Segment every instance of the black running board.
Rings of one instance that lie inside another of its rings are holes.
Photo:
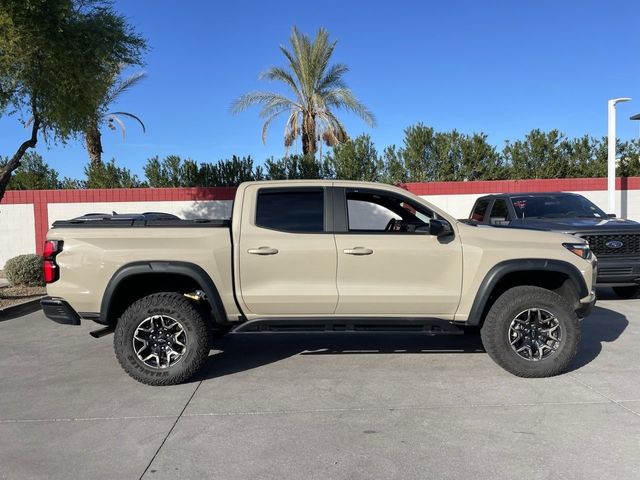
[[[352,332],[379,332],[418,333],[430,335],[451,334],[461,334],[465,331],[461,327],[454,325],[447,321],[436,319],[396,319],[392,318],[376,319],[355,319],[351,318],[333,319],[288,319],[260,319],[245,322],[232,329],[230,333],[277,333],[290,332],[294,333],[307,332],[333,332],[337,333]]]

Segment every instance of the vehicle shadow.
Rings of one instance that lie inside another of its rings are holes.
[[[581,321],[582,338],[575,358],[568,368],[567,373],[582,368],[594,360],[599,355],[602,350],[602,344],[606,342],[613,342],[619,338],[629,324],[626,316],[604,307],[596,306],[591,314],[586,318]]]
[[[419,354],[460,353],[485,353],[479,335],[451,335],[431,336],[423,334],[393,333],[265,333],[253,334],[230,334],[216,341],[214,348],[203,371],[194,381],[217,378],[260,367],[296,355],[352,355],[375,354]]]
[[[261,333],[248,334],[229,334],[216,341],[204,369],[193,381],[218,378],[267,365],[297,355],[341,355],[396,354],[485,353],[479,334],[429,336],[424,334],[396,333]],[[602,343],[615,341],[624,331],[629,323],[625,316],[607,308],[596,306],[589,317],[581,321],[582,337],[576,357],[569,367],[568,372],[577,370],[592,362],[602,352]]]

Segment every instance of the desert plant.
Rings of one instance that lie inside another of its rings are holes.
[[[343,109],[355,113],[371,126],[375,125],[375,117],[353,94],[342,78],[349,68],[343,63],[328,65],[337,42],[330,42],[328,32],[321,28],[313,40],[293,27],[290,39],[292,50],[284,46],[279,47],[289,63],[288,68],[272,67],[260,76],[265,79],[281,81],[293,91],[293,99],[276,92],[260,91],[247,93],[236,100],[232,105],[232,113],[238,113],[253,105],[263,105],[259,116],[265,120],[261,137],[264,143],[269,125],[277,117],[285,112],[289,115],[285,127],[284,142],[285,148],[290,147],[298,137],[302,136],[302,150],[304,155],[315,155],[318,139],[331,146],[344,142],[348,137],[344,126],[334,113],[335,109]]]
[[[42,257],[35,254],[23,254],[12,258],[7,261],[4,268],[4,272],[11,285],[16,286],[24,285],[29,286],[43,286],[44,282],[42,264]]]

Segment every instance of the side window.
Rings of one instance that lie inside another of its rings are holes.
[[[508,209],[506,201],[503,199],[497,199],[494,203],[491,211],[490,218],[490,223],[493,225],[503,225],[508,222]]]
[[[276,230],[297,233],[322,233],[324,229],[324,194],[323,189],[315,189],[293,190],[261,189],[258,193],[255,226]]]
[[[470,219],[479,222],[484,222],[486,213],[490,200],[488,199],[483,199],[478,201],[477,201],[470,217]]]
[[[370,202],[348,198],[347,202],[349,225],[349,230],[357,230],[384,231],[391,219],[400,220],[401,217],[384,207]]]
[[[414,204],[401,197],[388,194],[384,192],[362,191],[355,190],[346,192],[348,224],[349,231],[379,233],[388,232],[392,233],[399,232],[414,232],[416,228],[428,226],[429,220],[434,217],[433,212],[419,205]]]

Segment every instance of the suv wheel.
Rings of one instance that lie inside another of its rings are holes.
[[[563,372],[575,356],[580,338],[580,327],[576,314],[564,298],[551,291],[542,288],[530,286],[518,286],[507,291],[498,298],[489,311],[482,327],[481,334],[483,345],[490,357],[499,365],[511,373],[523,377],[549,377]]]
[[[613,287],[613,290],[618,297],[625,299],[631,299],[640,298],[640,286],[626,286],[622,287]]]
[[[204,364],[209,352],[210,332],[202,312],[195,304],[178,293],[164,292],[147,296],[133,303],[124,313],[117,323],[114,338],[114,349],[119,362],[125,371],[132,377],[142,383],[153,385],[170,385],[184,382],[193,377]]]

